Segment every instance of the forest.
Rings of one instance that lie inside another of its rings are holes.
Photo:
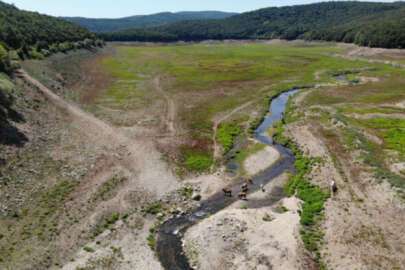
[[[53,17],[39,14],[39,13],[20,10],[14,6],[0,1],[0,54],[2,54],[3,49],[9,52],[11,58],[42,58],[56,52],[64,52],[73,49],[88,47],[87,48],[97,45],[101,46],[104,43],[100,40],[96,42],[96,38],[94,34],[81,26]],[[5,64],[4,62],[0,64],[0,73],[2,66],[4,70]]]
[[[207,19],[183,21],[139,29],[127,29],[97,34],[107,41],[169,41],[173,40],[196,41],[210,39],[220,40],[227,39],[273,39],[277,38],[291,40],[296,39],[341,41],[373,47],[400,48],[404,46],[405,38],[404,34],[405,2],[387,3],[354,2],[324,2],[315,4],[268,8],[240,14],[224,19]]]
[[[64,19],[82,26],[91,31],[100,32],[112,31],[130,28],[139,28],[143,27],[160,25],[173,22],[198,19],[222,19],[238,14],[236,13],[232,13],[216,11],[200,11],[198,12],[178,12],[174,13],[170,12],[164,12],[148,15],[140,15],[114,19],[97,19],[77,17],[61,17]]]

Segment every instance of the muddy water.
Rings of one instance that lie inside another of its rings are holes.
[[[201,205],[182,216],[171,219],[162,224],[159,230],[157,238],[157,254],[163,267],[168,270],[185,270],[192,269],[183,251],[182,244],[182,238],[187,229],[194,225],[199,221],[210,215],[214,214],[225,208],[238,200],[236,195],[240,190],[240,183],[229,186],[232,191],[233,197],[229,198],[224,198],[224,193],[220,191],[201,203]],[[277,143],[273,145],[282,153],[282,158],[274,165],[259,175],[253,178],[253,183],[248,192],[253,192],[259,189],[261,184],[265,185],[273,179],[286,171],[294,171],[294,157],[290,151]],[[290,97],[300,90],[296,89],[281,94],[272,100],[268,116],[258,128],[255,133],[256,139],[266,144],[274,144],[272,139],[264,135],[267,128],[271,126],[275,121],[279,121],[283,118],[287,102]],[[255,200],[249,200],[246,203],[249,208],[258,208],[271,205],[282,197],[282,190],[278,190],[271,199]]]

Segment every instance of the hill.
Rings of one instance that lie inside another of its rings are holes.
[[[11,123],[22,121],[13,108],[16,88],[12,79],[13,72],[19,67],[18,60],[22,59],[31,58],[41,59],[51,54],[58,52],[65,52],[71,49],[86,48],[90,48],[96,45],[100,46],[104,43],[95,40],[95,35],[86,29],[78,25],[53,17],[39,14],[39,13],[20,10],[13,5],[10,5],[0,1],[0,144],[8,144],[19,145],[28,139]]]
[[[405,3],[401,2],[391,3],[349,2],[325,2],[315,4],[268,8],[236,15],[225,19],[208,19],[178,22],[140,29],[130,29],[100,34],[99,36],[109,41],[116,40],[124,41],[138,40],[143,41],[147,40],[158,41],[160,33],[162,40],[178,40],[193,41],[211,39],[271,39],[278,38],[291,40],[300,38],[354,42],[361,45],[388,47],[403,47],[405,40],[403,36],[405,12]]]
[[[9,50],[17,50],[21,49],[26,54],[34,47],[39,50],[45,49],[48,50],[50,46],[54,45],[55,48],[59,43],[84,41],[86,39],[94,39],[95,37],[93,33],[82,27],[72,23],[53,17],[39,14],[39,13],[20,10],[14,6],[4,3],[0,1],[0,43]],[[22,56],[23,52],[19,54]]]
[[[61,17],[66,20],[80,25],[92,31],[97,32],[101,32],[119,30],[129,28],[135,28],[151,26],[174,22],[187,20],[202,19],[221,19],[236,15],[236,13],[231,13],[216,11],[203,11],[199,12],[176,12],[178,13],[165,12],[149,15],[141,15],[121,18],[115,19],[95,19],[79,17]]]

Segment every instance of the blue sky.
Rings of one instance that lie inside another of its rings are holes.
[[[136,15],[150,14],[165,11],[190,11],[213,10],[240,12],[249,11],[266,7],[314,3],[321,1],[307,0],[238,0],[141,0],[49,0],[2,0],[8,3],[14,3],[18,8],[26,10],[35,11],[55,16],[79,16],[95,18],[115,18]],[[375,1],[376,2],[393,2],[384,0]]]

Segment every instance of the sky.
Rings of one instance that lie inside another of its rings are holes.
[[[15,4],[18,8],[26,10],[35,11],[46,14],[56,16],[77,16],[93,18],[116,18],[137,15],[144,15],[167,11],[175,12],[180,11],[191,11],[214,10],[233,12],[242,12],[255,10],[260,8],[313,3],[321,1],[307,0],[3,0],[3,2]],[[367,0],[375,2],[393,2],[388,0]]]

